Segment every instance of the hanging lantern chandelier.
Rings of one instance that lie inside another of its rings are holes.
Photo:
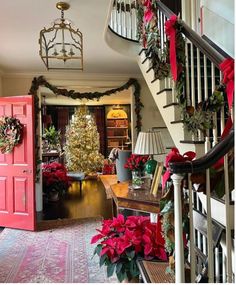
[[[80,70],[83,70],[83,37],[81,32],[77,28],[76,30],[72,28],[72,22],[69,20],[64,18],[64,11],[68,10],[70,6],[68,3],[63,2],[59,2],[55,5],[61,12],[61,18],[55,20],[52,27],[47,29],[45,28],[40,31],[40,36],[39,40],[40,48],[39,54],[42,59],[48,70],[53,69]]]

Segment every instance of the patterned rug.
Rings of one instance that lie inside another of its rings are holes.
[[[100,227],[101,219],[85,219],[81,220],[68,220],[44,221],[39,224],[37,232],[32,232],[5,228],[0,236],[0,283],[116,283],[117,279],[114,277],[108,279],[106,276],[106,268],[99,268],[99,261],[97,256],[93,256],[94,246],[90,244],[91,237],[96,233],[95,229]]]

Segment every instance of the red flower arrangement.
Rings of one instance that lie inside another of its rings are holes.
[[[130,279],[139,275],[139,270],[136,263],[136,258],[141,257],[147,259],[157,258],[163,260],[167,260],[167,255],[164,248],[164,240],[161,234],[161,227],[160,223],[156,224],[150,222],[150,217],[140,216],[130,216],[125,219],[123,215],[119,214],[117,218],[106,220],[103,221],[101,230],[97,229],[99,234],[94,236],[91,240],[92,245],[100,240],[100,242],[96,247],[94,253],[100,257],[100,266],[105,265],[107,266],[107,273],[108,277],[112,276],[115,271],[117,276],[117,277],[120,282],[127,278]]]
[[[47,164],[43,164],[42,170],[43,178],[43,192],[47,194],[53,190],[59,191],[57,192],[61,194],[63,193],[68,189],[69,185],[69,180],[67,176],[67,171],[64,165],[61,164],[56,162],[54,162]]]
[[[141,155],[131,154],[131,156],[129,157],[124,165],[124,168],[130,169],[131,171],[136,170],[144,171],[144,166],[147,161],[149,158],[149,156],[147,155]]]

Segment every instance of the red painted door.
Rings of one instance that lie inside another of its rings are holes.
[[[30,230],[35,230],[35,188],[34,175],[35,171],[34,154],[34,109],[33,98],[30,94],[26,96],[0,97],[0,116],[16,117],[24,125],[23,134],[23,140],[21,144],[14,147],[13,152],[9,154],[2,154],[0,151],[0,226],[7,227]]]

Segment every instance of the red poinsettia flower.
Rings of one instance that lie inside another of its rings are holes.
[[[60,163],[56,162],[52,162],[52,163],[42,165],[43,183],[43,191],[46,193],[52,190],[53,189],[55,189],[61,192],[67,190],[69,186],[69,180],[67,176],[67,171],[65,167],[65,166]]]
[[[131,154],[131,156],[129,157],[124,165],[124,168],[130,169],[131,171],[134,170],[141,170],[141,172],[144,168],[144,166],[147,161],[149,157],[148,155],[139,155]]]
[[[102,230],[96,229],[100,233],[91,238],[91,243],[99,242],[94,252],[99,255],[101,264],[110,265],[117,264],[116,268],[118,277],[121,267],[129,275],[134,274],[133,268],[129,269],[134,265],[133,261],[140,257],[148,259],[158,258],[160,259],[167,260],[167,255],[165,251],[163,238],[161,236],[161,228],[155,224],[151,223],[149,217],[145,216],[130,216],[125,219],[123,215],[118,215],[118,217],[110,220],[106,220],[102,223]]]

